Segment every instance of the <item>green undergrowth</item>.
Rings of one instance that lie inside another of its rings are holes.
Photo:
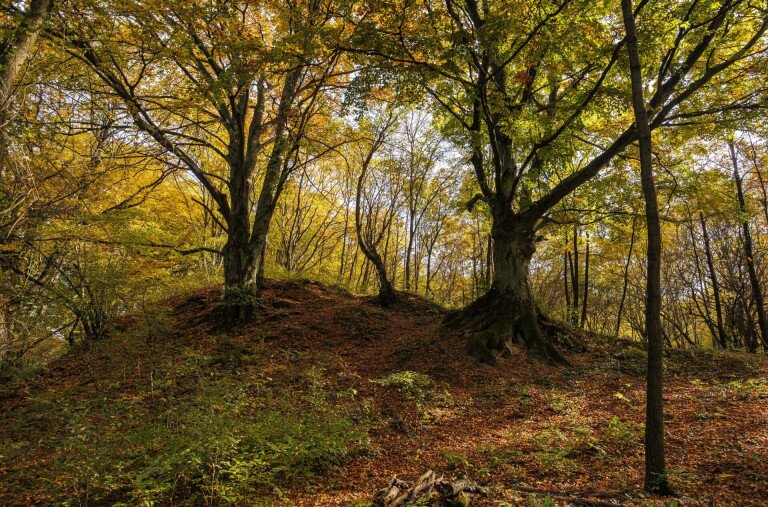
[[[6,427],[0,435],[0,505],[22,503],[28,499],[54,505],[104,504],[131,505],[174,504],[188,505],[246,503],[279,498],[286,488],[299,483],[309,485],[319,472],[338,465],[367,446],[368,419],[363,405],[356,400],[355,393],[331,385],[324,374],[324,365],[303,357],[287,357],[273,363],[263,347],[220,337],[200,337],[195,346],[177,346],[161,355],[142,339],[134,344],[148,349],[143,355],[118,348],[118,342],[101,344],[88,354],[104,359],[99,368],[108,373],[94,381],[85,373],[57,385],[42,381],[11,414],[0,415],[0,424]]]
[[[665,375],[680,375],[688,378],[692,376],[723,381],[759,375],[760,358],[756,355],[752,355],[741,352],[716,349],[680,349],[666,348],[664,354],[663,365]],[[615,343],[601,342],[608,349],[598,368],[610,371],[616,371],[637,377],[642,377],[646,374],[647,358],[646,350],[641,344],[623,340]]]

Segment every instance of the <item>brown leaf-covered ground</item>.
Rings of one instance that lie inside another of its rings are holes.
[[[653,499],[642,494],[644,387],[644,353],[632,343],[587,338],[588,352],[568,355],[574,367],[555,367],[520,352],[502,360],[498,367],[487,367],[466,356],[461,334],[441,328],[442,310],[419,298],[405,295],[394,307],[380,308],[370,299],[311,282],[269,281],[265,293],[266,304],[257,321],[236,331],[233,341],[239,348],[266,347],[270,357],[263,367],[275,382],[284,382],[284,396],[291,396],[291,372],[321,363],[330,388],[352,392],[370,414],[369,444],[340,466],[326,469],[311,481],[297,484],[278,503],[290,505],[361,505],[394,476],[411,481],[429,469],[449,478],[465,476],[489,488],[489,497],[473,499],[472,505],[530,505],[550,494],[557,505],[580,505],[580,498],[626,505],[669,505],[672,499]],[[665,389],[668,467],[679,505],[768,505],[768,361],[763,357],[734,353],[672,351],[667,357]],[[49,370],[21,384],[17,392],[0,399],[3,414],[0,423],[11,421],[39,391],[77,387],[85,396],[111,381],[118,382],[125,397],[148,380],[140,368],[119,371],[101,349],[93,348],[58,360]],[[216,343],[209,338],[218,332],[211,316],[220,289],[212,288],[168,300],[173,333],[148,348],[125,341],[125,357],[138,364],[156,354],[180,354],[186,348],[212,349]],[[26,498],[0,492],[5,503],[45,503],[44,495],[30,491]],[[121,326],[130,330],[133,320],[125,318]],[[109,340],[121,340],[126,333],[117,333]]]

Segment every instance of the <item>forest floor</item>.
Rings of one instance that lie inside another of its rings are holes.
[[[670,351],[666,359],[665,400],[669,478],[679,497],[657,500],[642,494],[644,390],[644,352],[633,343],[589,338],[587,352],[569,354],[573,367],[556,367],[519,353],[501,360],[499,367],[487,367],[466,356],[461,333],[441,329],[443,310],[417,297],[404,295],[401,302],[384,310],[368,299],[313,282],[267,281],[264,307],[257,321],[228,334],[220,332],[210,318],[221,289],[211,288],[169,299],[151,315],[124,318],[108,339],[68,354],[44,370],[20,377],[0,388],[0,504],[135,504],[154,500],[158,504],[363,505],[394,476],[412,481],[429,469],[450,479],[464,476],[489,488],[488,498],[472,498],[472,505],[590,505],[583,499],[620,505],[767,505],[768,496],[768,359],[740,353]]]

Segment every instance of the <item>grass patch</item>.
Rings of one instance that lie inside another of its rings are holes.
[[[599,442],[590,428],[583,426],[576,426],[572,428],[564,429],[552,427],[539,431],[530,437],[529,442],[533,447],[539,460],[547,469],[567,475],[578,472],[579,466],[576,460],[581,456],[599,454],[604,455],[605,451],[599,446]]]
[[[172,365],[160,364],[147,381],[130,383],[111,378],[99,383],[37,391],[10,417],[0,417],[0,423],[7,426],[0,442],[0,504],[12,504],[29,497],[46,504],[212,504],[251,504],[258,498],[279,497],[283,488],[300,483],[311,483],[313,477],[322,470],[339,465],[352,454],[367,448],[368,415],[351,393],[338,393],[322,382],[318,367],[300,372],[305,388],[295,392],[241,359],[247,355],[227,339],[219,339],[212,356],[190,353]]]

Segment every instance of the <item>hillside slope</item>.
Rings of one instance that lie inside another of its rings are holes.
[[[0,505],[63,503],[97,505],[120,503],[199,504],[362,505],[394,475],[413,480],[429,468],[450,478],[464,475],[490,488],[489,498],[473,501],[473,505],[536,505],[536,489],[554,492],[557,502],[566,504],[565,495],[626,504],[649,505],[642,493],[643,352],[629,343],[590,342],[588,353],[570,355],[573,368],[554,367],[520,354],[504,359],[498,368],[483,366],[465,355],[461,335],[441,329],[442,310],[412,295],[391,308],[381,309],[370,300],[312,282],[268,281],[265,295],[266,305],[256,322],[225,335],[210,318],[221,289],[211,288],[168,300],[149,316],[124,318],[110,338],[58,360],[46,371],[19,380],[0,391]],[[762,505],[768,495],[768,363],[764,358],[733,353],[675,351],[668,356],[666,400],[670,478],[685,505]]]

